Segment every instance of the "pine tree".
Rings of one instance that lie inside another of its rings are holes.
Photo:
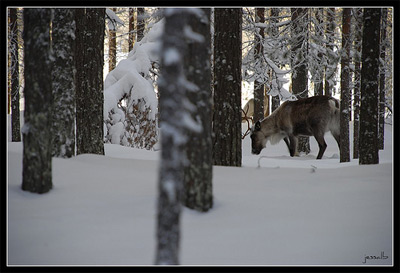
[[[213,140],[214,164],[226,166],[241,166],[242,157],[241,138],[241,64],[242,54],[241,47],[242,43],[241,39],[242,11],[240,8],[216,8],[214,14],[215,18],[214,27],[214,102],[213,125],[214,138]]]
[[[292,23],[291,28],[291,59],[292,61],[291,66],[293,70],[292,75],[292,90],[293,94],[295,94],[297,98],[304,98],[308,97],[308,92],[307,63],[308,45],[307,47],[308,40],[307,36],[308,28],[308,8],[291,8],[291,19]],[[298,137],[298,152],[303,152],[307,154],[310,152],[309,137]]]
[[[364,11],[363,23],[362,58],[361,83],[361,96],[360,119],[360,130],[359,163],[363,165],[366,164],[379,164],[378,143],[378,90],[379,68],[379,61],[380,49],[379,45],[380,39],[380,26],[381,10],[377,8],[365,8]]]
[[[50,36],[51,9],[29,8],[24,10],[24,37],[25,59],[25,108],[24,117],[25,123],[22,129],[23,137],[23,157],[22,190],[38,193],[47,193],[52,187],[52,168],[51,164],[52,160],[51,149],[51,120],[52,102]]]
[[[165,12],[165,23],[162,38],[161,60],[162,76],[159,83],[160,101],[161,146],[162,148],[159,172],[158,195],[157,230],[157,243],[155,263],[159,265],[174,264],[179,264],[179,252],[180,230],[179,224],[182,198],[184,183],[184,169],[185,153],[184,149],[187,141],[187,129],[185,124],[181,120],[191,120],[190,115],[187,110],[186,86],[186,82],[183,69],[183,57],[186,51],[186,42],[184,38],[184,28],[186,24],[187,16],[184,9],[167,9]]]
[[[55,8],[52,24],[52,46],[55,59],[53,63],[52,76],[53,100],[52,131],[52,155],[59,157],[71,157],[75,155],[75,65],[74,61],[75,39],[75,10],[67,8]]]
[[[193,120],[197,121],[201,124],[202,130],[198,132],[191,132],[189,136],[190,141],[186,147],[187,158],[189,162],[185,169],[185,185],[184,204],[188,207],[203,212],[207,211],[213,206],[212,185],[212,140],[211,133],[212,129],[211,124],[211,75],[210,56],[211,50],[210,21],[210,8],[201,9],[203,15],[191,16],[188,20],[188,24],[193,31],[202,36],[196,41],[189,41],[188,50],[185,59],[185,68],[187,80],[194,84],[193,89],[188,89],[188,99],[196,108],[192,116]]]
[[[76,130],[77,154],[87,153],[104,154],[103,134],[103,73],[104,41],[105,19],[105,8],[88,8],[81,11],[77,9],[76,32],[76,67],[77,71],[76,84]]]
[[[17,8],[10,8],[10,44],[11,62],[10,66],[11,80],[11,114],[12,142],[21,142],[20,121],[20,110],[19,103],[20,105],[19,82],[19,60],[18,39],[17,35],[18,31],[17,16]]]
[[[341,66],[341,91],[340,114],[340,162],[350,162],[349,123],[349,118],[350,114],[349,110],[350,96],[350,69],[349,64],[351,42],[350,33],[351,12],[351,8],[343,8],[342,27],[342,43]]]

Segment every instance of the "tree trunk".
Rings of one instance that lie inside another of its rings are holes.
[[[360,127],[360,137],[359,156],[360,154],[359,164],[379,164],[378,143],[378,90],[379,68],[379,61],[380,49],[379,45],[380,37],[380,24],[381,10],[377,8],[365,8],[363,22],[364,26],[363,30],[362,53],[361,87]]]
[[[233,166],[241,166],[242,157],[241,136],[241,81],[242,37],[241,33],[242,17],[242,10],[239,8],[215,8],[214,39],[214,103],[213,124],[214,140],[213,138],[214,165]]]
[[[181,120],[190,120],[190,114],[187,110],[186,85],[184,79],[183,60],[186,50],[186,42],[184,37],[184,33],[187,17],[185,9],[167,9],[165,12],[165,24],[162,39],[161,59],[162,77],[159,84],[161,115],[160,119],[161,129],[161,158],[159,171],[157,229],[157,241],[156,258],[155,263],[159,265],[174,264],[179,264],[179,257],[180,226],[179,228],[181,206],[184,183],[184,176],[185,148],[188,138],[188,130],[185,124]]]
[[[112,25],[115,27],[113,29],[109,29],[109,71],[112,71],[116,66],[116,25]],[[112,8],[112,10],[115,14],[116,12],[116,8]]]
[[[341,91],[340,114],[340,162],[350,162],[349,132],[349,119],[350,111],[349,113],[350,93],[350,69],[349,64],[351,40],[350,36],[351,8],[343,8],[342,27],[342,43],[341,66]]]
[[[354,61],[355,59],[354,80],[354,89],[353,94],[354,98],[353,107],[354,111],[353,134],[353,158],[356,159],[359,157],[359,113],[360,109],[361,83],[361,55],[362,33],[363,22],[362,8],[355,8],[355,21],[354,48],[355,54]]]
[[[378,137],[378,141],[379,149],[384,150],[384,137],[385,115],[385,98],[386,92],[385,87],[386,57],[385,59],[386,53],[386,45],[385,47],[386,38],[387,16],[388,12],[387,8],[382,8],[381,30],[380,45],[380,65],[379,88],[379,118]]]
[[[327,66],[325,70],[325,82],[324,86],[325,90],[325,95],[332,96],[333,90],[334,84],[335,86],[334,79],[337,64],[336,63],[336,57],[334,52],[335,32],[335,26],[336,28],[335,19],[335,8],[328,8],[327,11],[327,21],[325,34],[327,38],[327,43],[326,47],[327,53]]]
[[[324,71],[323,58],[323,54],[320,50],[317,55],[318,59],[319,59],[318,64],[319,64],[317,68],[317,75],[316,79],[314,83],[314,93],[316,96],[319,95],[323,95],[323,83]],[[316,20],[318,24],[318,26],[316,26],[315,34],[317,38],[317,42],[319,46],[323,47],[323,42],[324,36],[323,29],[322,27],[324,22],[323,17],[324,8],[320,8],[316,9]]]
[[[292,90],[293,94],[295,94],[297,98],[304,98],[308,97],[308,92],[307,61],[308,27],[308,8],[291,8],[291,19],[292,23],[291,36],[291,59],[292,63],[291,66],[293,70],[292,75]],[[298,152],[303,152],[307,154],[310,152],[309,137],[298,137]]]
[[[15,142],[21,142],[20,123],[20,110],[19,103],[20,105],[19,84],[19,60],[18,39],[17,8],[10,8],[10,41],[11,65],[10,69],[11,75],[11,106],[12,110],[11,115],[12,141]]]
[[[25,110],[24,115],[25,123],[22,129],[23,135],[23,157],[22,190],[38,193],[46,193],[52,188],[51,147],[51,121],[52,101],[50,41],[50,33],[51,9],[29,8],[24,10],[24,37],[25,59]]]
[[[87,153],[100,154],[104,155],[103,132],[103,68],[104,46],[105,12],[105,8],[87,8],[85,12],[83,21],[80,19],[76,21],[77,35],[84,35],[78,38],[75,42],[84,43],[76,46],[84,52],[76,52],[77,56],[82,57],[83,62],[78,60],[77,67],[78,81],[76,87],[76,123],[77,145],[77,154]]]
[[[52,77],[53,81],[52,85],[53,89],[53,105],[52,128],[53,144],[52,155],[58,157],[71,157],[75,155],[75,67],[74,63],[75,37],[75,10],[68,8],[61,8],[59,9],[54,9],[54,18],[52,24],[52,46],[55,59],[53,63]]]
[[[134,8],[129,8],[129,29],[128,46],[130,52],[133,48],[133,47],[135,41],[134,36],[135,38],[134,27]]]
[[[137,8],[137,28],[136,26],[137,32],[137,39],[135,40],[139,41],[143,38],[145,25],[145,17],[144,19],[145,13],[145,9],[143,8]]]
[[[279,29],[274,24],[278,23],[278,21],[277,17],[279,17],[279,13],[280,9],[278,8],[271,8],[270,15],[271,19],[271,23],[273,23],[271,31],[272,36],[273,36],[275,40],[278,35],[279,31]],[[280,100],[279,95],[275,95],[277,96],[272,96],[271,107],[271,113],[277,109],[280,105]]]
[[[188,52],[185,57],[185,63],[186,79],[197,87],[188,90],[188,96],[189,100],[196,108],[192,114],[192,118],[200,123],[202,128],[202,132],[191,132],[189,135],[190,142],[187,143],[186,152],[189,163],[185,168],[185,185],[184,204],[189,208],[204,212],[209,210],[213,206],[212,185],[212,162],[211,109],[211,88],[210,84],[211,80],[210,59],[211,46],[210,27],[210,8],[201,9],[204,13],[201,18],[192,15],[187,21],[192,30],[204,37],[204,41],[190,41],[188,47]]]
[[[254,111],[253,118],[254,122],[260,120],[264,118],[264,85],[263,80],[259,79],[264,75],[258,75],[258,71],[265,73],[265,68],[263,56],[264,52],[263,41],[264,43],[264,28],[256,28],[255,39],[256,44],[254,52],[254,57],[256,64],[255,63],[256,74],[256,78],[254,84]],[[265,18],[264,14],[265,10],[264,8],[256,8],[255,15],[256,20],[254,21],[257,23],[265,23]]]

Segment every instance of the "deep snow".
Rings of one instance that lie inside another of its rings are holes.
[[[318,149],[317,143],[311,138],[311,154],[291,158],[283,141],[273,147],[269,143],[260,156],[251,155],[249,137],[243,141],[243,168],[214,166],[213,184],[214,208],[206,213],[200,213],[184,208],[182,213],[180,263],[184,265],[363,265],[392,264],[392,129],[388,124],[385,133],[385,150],[380,152],[380,165],[358,166],[358,160],[353,160],[349,163],[339,163],[338,148],[330,133],[325,134],[328,147],[322,160],[315,160]],[[111,144],[105,145],[106,156],[83,154],[70,159],[53,158],[53,189],[47,194],[39,195],[21,191],[22,144],[8,142],[8,222],[7,265],[153,265],[155,256],[156,206],[159,152],[143,150]],[[366,256],[384,257],[385,259],[366,259]],[[261,167],[257,168],[259,156]]]

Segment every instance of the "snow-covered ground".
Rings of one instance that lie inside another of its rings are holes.
[[[251,155],[249,136],[243,142],[243,168],[214,166],[213,173],[214,208],[206,213],[200,213],[184,208],[182,212],[181,232],[180,264],[188,265],[392,265],[392,128],[387,124],[385,135],[385,150],[379,153],[380,165],[359,166],[357,159],[347,163],[339,163],[338,148],[330,133],[325,134],[328,147],[322,160],[315,160],[318,150],[317,142],[311,137],[311,154],[291,158],[283,141],[273,147],[269,143],[259,156]],[[9,265],[153,265],[155,256],[156,207],[159,152],[135,149],[112,144],[105,146],[106,156],[83,154],[70,159],[53,158],[53,189],[44,196],[21,191],[22,167],[22,144],[8,142],[8,246],[7,261]]]

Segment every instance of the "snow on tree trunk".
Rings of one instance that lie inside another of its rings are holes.
[[[165,26],[162,38],[161,60],[162,74],[159,83],[160,100],[161,147],[162,147],[159,171],[157,225],[157,243],[155,263],[159,265],[175,264],[179,264],[180,220],[181,205],[184,185],[184,165],[186,161],[185,151],[184,149],[188,140],[188,134],[189,128],[196,127],[194,122],[188,109],[192,109],[194,106],[189,101],[186,96],[186,89],[193,86],[188,84],[183,71],[183,61],[184,55],[187,49],[185,38],[186,21],[188,16],[184,9],[165,9]]]
[[[254,113],[253,120],[256,121],[260,120],[264,118],[264,84],[262,80],[260,80],[257,74],[254,84]],[[256,44],[254,52],[254,57],[256,64],[256,69],[260,71],[265,71],[264,58],[263,60],[264,49],[263,45],[264,39],[264,28],[255,28],[255,42]],[[265,19],[264,15],[265,9],[263,8],[256,8],[255,13],[256,23],[264,23]]]
[[[349,105],[350,101],[350,66],[349,68],[350,62],[349,60],[350,56],[351,39],[350,36],[351,8],[343,8],[342,27],[342,43],[341,66],[341,81],[340,86],[341,90],[340,113],[340,162],[350,162],[349,123],[350,109]]]
[[[362,36],[362,32],[363,22],[362,24],[363,17],[362,12],[362,8],[355,8],[354,11],[355,15],[354,28],[355,31],[354,36],[354,58],[355,62],[354,75],[354,89],[353,94],[354,98],[353,107],[354,111],[353,132],[353,158],[355,159],[359,157],[359,119],[360,103],[361,89],[360,91],[361,85],[361,52]]]
[[[380,37],[380,24],[381,10],[378,8],[365,8],[363,22],[364,26],[363,30],[362,53],[361,86],[360,128],[359,164],[379,164],[378,143],[378,90],[379,68],[379,61],[380,49],[379,45]]]
[[[55,9],[52,24],[52,47],[54,54],[54,59],[52,73],[53,101],[52,124],[52,155],[59,157],[71,157],[75,155],[75,65],[74,61],[75,39],[75,10],[67,8]]]
[[[280,10],[279,8],[271,8],[270,11],[270,19],[272,24],[271,29],[271,36],[274,38],[278,36],[279,32],[279,30],[277,26],[275,25],[278,23],[278,19]],[[271,105],[271,113],[277,109],[280,105],[280,100],[279,95],[273,96],[271,95],[272,100]]]
[[[52,161],[51,148],[51,120],[52,102],[51,69],[50,36],[51,9],[29,8],[24,9],[24,37],[25,59],[25,108],[24,117],[25,123],[22,129],[23,137],[23,157],[22,190],[38,193],[47,193],[52,187],[52,170],[51,165]]]
[[[384,149],[384,138],[385,116],[385,103],[386,105],[385,99],[386,95],[385,84],[386,62],[386,47],[385,43],[386,39],[386,32],[387,22],[388,8],[382,8],[381,28],[380,47],[380,64],[379,87],[379,124],[378,131],[379,149],[382,150]]]
[[[325,95],[329,96],[333,96],[333,89],[336,83],[335,78],[336,71],[337,67],[338,59],[337,53],[334,51],[335,43],[335,30],[336,26],[335,19],[335,8],[329,8],[325,11],[327,11],[327,22],[325,32],[327,39],[326,50],[326,54],[327,62],[325,70],[325,81],[324,85],[325,91]]]
[[[241,80],[242,38],[241,40],[242,10],[239,8],[215,8],[214,38],[214,103],[213,124],[214,140],[213,138],[214,165],[233,166],[241,166],[242,157],[241,136]]]
[[[77,74],[81,74],[77,78],[79,82],[76,87],[76,124],[77,154],[87,153],[104,154],[103,133],[103,66],[104,42],[105,20],[105,8],[86,8],[84,14],[84,20],[77,21],[76,27],[79,35],[84,35],[75,42],[83,42],[83,45],[77,45],[81,51],[78,56],[83,58],[79,66],[77,64]]]
[[[186,154],[189,162],[185,168],[184,185],[185,190],[183,203],[186,207],[203,212],[207,211],[213,206],[212,185],[212,149],[211,104],[212,100],[211,87],[211,72],[210,59],[211,47],[210,24],[210,8],[201,9],[201,16],[190,16],[186,30],[194,38],[189,39],[188,52],[185,57],[185,70],[187,80],[194,84],[193,88],[189,88],[187,96],[196,109],[191,117],[202,125],[202,130],[198,132],[191,132],[189,135],[190,142],[186,144]]]
[[[17,12],[17,8],[11,8],[10,11],[10,38],[9,36],[10,43],[11,63],[10,61],[11,84],[11,114],[12,142],[21,142],[20,121],[20,111],[19,79],[19,58],[18,41],[18,37]]]
[[[308,51],[308,8],[291,8],[291,19],[292,23],[291,27],[291,66],[293,70],[292,75],[292,90],[293,94],[295,94],[297,98],[304,98],[308,97],[307,57]],[[309,137],[298,137],[298,152],[310,153]]]

